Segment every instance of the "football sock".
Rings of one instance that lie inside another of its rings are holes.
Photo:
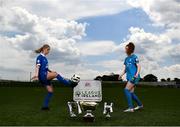
[[[52,92],[48,92],[48,93],[45,98],[44,101],[43,107],[48,107],[49,105],[50,100],[53,95],[53,93]]]
[[[133,108],[132,97],[130,91],[128,89],[124,89],[124,92],[127,99],[128,105],[129,108]]]
[[[59,82],[64,84],[65,85],[69,86],[71,83],[70,81],[65,79],[60,75],[58,73],[57,77],[56,77]]]
[[[142,103],[141,102],[134,92],[131,93],[132,98],[137,104],[138,106],[142,106]]]

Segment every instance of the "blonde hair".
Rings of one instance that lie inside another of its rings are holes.
[[[38,49],[35,50],[35,53],[41,53],[44,49],[49,48],[51,47],[47,44],[44,44],[43,46]]]

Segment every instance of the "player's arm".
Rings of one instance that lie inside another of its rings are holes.
[[[33,77],[32,76],[32,80],[38,80],[39,68],[40,65],[37,64],[35,68],[35,73]]]
[[[122,73],[120,74],[118,79],[120,80],[120,78],[121,80],[123,76],[126,72],[125,65],[123,67]]]
[[[32,76],[32,80],[38,80],[39,69],[41,65],[41,58],[38,57],[36,61],[35,73],[33,77]]]
[[[137,67],[137,71],[134,77],[137,78],[140,73],[141,69],[141,66],[139,62],[139,60],[136,56],[135,61],[135,63]]]
[[[137,69],[137,73],[136,71],[135,77],[137,78],[140,73],[141,69],[141,65],[138,63],[136,63]]]

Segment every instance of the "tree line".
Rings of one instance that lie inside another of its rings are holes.
[[[108,75],[98,76],[93,80],[109,81],[122,81],[122,79],[119,80],[119,78],[118,80],[119,74],[110,73],[112,74]],[[147,82],[157,82],[158,81],[158,77],[152,74],[148,74],[146,75],[140,79],[140,81]],[[168,79],[163,78],[162,80],[161,78],[161,82],[167,82],[174,81],[179,83],[180,81],[180,79],[178,78],[170,79],[172,78],[166,78]]]

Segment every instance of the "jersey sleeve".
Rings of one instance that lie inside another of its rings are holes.
[[[125,70],[125,74],[127,72],[126,63],[126,61],[127,57],[124,61]]]
[[[134,59],[134,63],[137,63],[135,64],[139,63],[139,60],[137,56],[135,56]]]
[[[125,66],[126,64],[126,59],[125,57],[124,64]]]
[[[36,65],[39,65],[40,66],[42,62],[41,57],[37,57],[36,61]]]

